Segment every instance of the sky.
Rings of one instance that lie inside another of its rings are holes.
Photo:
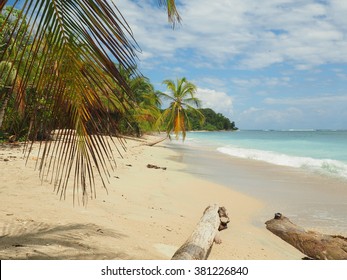
[[[168,23],[165,11],[157,6],[157,1],[114,0],[116,4],[129,24],[142,52],[137,52],[139,70],[148,77],[158,90],[166,90],[162,85],[163,80],[185,77],[198,86],[197,97],[201,99],[204,107],[209,107],[231,119],[241,129],[347,129],[347,1],[337,0],[220,0],[216,1],[204,0],[178,0],[178,10],[182,18],[182,23],[173,30]]]
[[[347,129],[347,0],[341,0],[185,0],[176,0],[182,21],[174,30],[167,20],[167,15],[163,7],[159,8],[157,0],[113,0],[131,28],[139,47],[137,64],[141,73],[150,79],[157,90],[165,91],[162,81],[166,79],[186,78],[197,86],[197,96],[202,102],[203,107],[208,107],[228,117],[241,129]]]

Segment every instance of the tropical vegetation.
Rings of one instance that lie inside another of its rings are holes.
[[[203,108],[201,109],[197,109],[204,115],[205,119],[205,122],[203,123],[200,122],[199,118],[196,117],[196,114],[192,114],[192,113],[188,111],[188,115],[190,119],[191,125],[191,130],[198,130],[215,131],[228,130],[226,131],[235,130],[239,129],[235,126],[235,122],[231,122],[229,118],[225,117],[224,115],[220,113],[216,113],[213,109],[209,108]]]
[[[203,114],[198,110],[194,107],[200,108],[200,101],[195,95],[197,88],[194,84],[190,82],[184,77],[175,82],[172,80],[166,80],[162,83],[167,86],[168,93],[162,93],[159,95],[170,101],[170,105],[167,109],[163,111],[161,119],[166,125],[165,129],[168,136],[172,131],[175,135],[177,139],[181,131],[183,139],[184,140],[186,136],[186,131],[190,129],[191,127],[190,119],[188,115],[188,110],[192,116],[193,115],[197,117],[200,123],[203,123],[205,118]]]
[[[168,135],[173,131],[177,136],[181,131],[184,139],[187,130],[197,125],[202,125],[205,112],[197,109],[201,102],[195,97],[196,87],[185,78],[163,81],[169,92],[160,93],[154,89],[148,78],[141,75],[136,67],[136,58],[137,44],[128,25],[112,1],[104,0],[97,1],[89,0],[64,1],[44,0],[24,0],[20,8],[5,6],[8,1],[0,1],[0,138],[34,141],[39,140],[45,142],[41,152],[40,175],[54,182],[57,193],[64,197],[71,177],[73,177],[74,194],[81,193],[84,200],[95,195],[94,166],[104,185],[109,175],[109,169],[115,166],[111,143],[113,139],[105,136],[120,136],[124,134],[134,134],[139,136],[145,132],[159,130],[164,127]],[[173,0],[158,0],[159,4],[167,8],[169,21],[174,25],[181,20]],[[52,131],[56,131],[63,141],[44,141],[49,139]],[[164,98],[171,102],[167,109],[161,109],[161,102]]]
[[[126,115],[131,107],[131,89],[117,68],[114,62],[128,69],[135,69],[137,44],[128,25],[113,2],[106,0],[95,1],[91,0],[60,1],[56,0],[34,0],[14,1],[14,7],[5,7],[9,0],[0,1],[0,10],[2,15],[0,45],[0,61],[2,61],[0,102],[3,110],[7,110],[10,98],[23,90],[32,103],[27,113],[20,117],[19,123],[28,122],[27,138],[35,139],[40,133],[45,139],[45,132],[55,129],[70,129],[75,132],[64,135],[64,143],[45,142],[45,147],[41,155],[40,172],[41,176],[49,174],[55,183],[57,192],[64,196],[72,173],[75,178],[73,185],[80,188],[83,199],[95,195],[94,166],[104,182],[108,175],[109,165],[114,166],[111,147],[107,138],[98,136],[102,134],[112,136],[119,124],[111,118],[111,114]],[[162,1],[158,3],[167,7],[169,20],[174,24],[180,20],[173,0]],[[15,102],[16,113],[21,102]]]

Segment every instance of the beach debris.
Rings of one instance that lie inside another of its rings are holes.
[[[131,167],[133,166],[130,164],[126,164],[126,166]]]
[[[151,164],[147,164],[147,168],[159,169],[166,170],[167,170],[167,167],[161,167]]]
[[[20,244],[14,244],[11,246],[16,247],[26,247],[24,245]]]
[[[301,227],[296,225],[280,213],[276,213],[274,218],[266,222],[266,228],[273,233],[297,249],[310,258],[314,259],[329,260],[347,260],[347,238],[339,235],[330,235],[312,231],[308,231]]]
[[[225,207],[219,207],[216,203],[207,207],[204,212],[203,215],[194,230],[190,236],[186,241],[174,254],[171,260],[202,260],[207,259],[211,251],[214,242],[218,244],[222,243],[219,235],[219,231],[226,229],[228,224],[230,220],[227,213]]]
[[[16,142],[17,137],[15,136],[17,135],[11,135],[8,139],[9,142],[12,143]]]

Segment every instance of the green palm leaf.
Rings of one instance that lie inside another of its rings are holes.
[[[110,141],[104,137],[98,136],[105,131],[103,124],[106,119],[112,122],[107,116],[107,111],[101,99],[109,99],[114,98],[119,101],[122,96],[130,92],[128,86],[112,61],[117,61],[128,67],[135,65],[135,55],[136,43],[132,37],[130,29],[114,5],[110,1],[66,0],[49,0],[33,1],[28,0],[23,3],[22,11],[7,41],[0,60],[14,63],[15,68],[21,73],[22,87],[28,89],[32,88],[45,100],[36,106],[37,111],[44,110],[50,111],[52,117],[35,123],[31,128],[30,135],[34,135],[40,130],[50,131],[56,129],[72,129],[71,133],[63,134],[63,130],[59,134],[61,140],[56,142],[45,142],[40,151],[42,158],[39,167],[42,178],[48,178],[55,183],[56,190],[64,198],[69,182],[69,178],[73,178],[74,194],[77,199],[77,193],[82,194],[84,203],[86,198],[95,196],[94,165],[104,185],[110,171],[114,166]],[[13,41],[19,46],[19,50],[14,54]],[[18,32],[19,28],[25,25],[26,29],[24,33]],[[120,90],[115,92],[115,83]]]
[[[68,186],[73,178],[74,196],[77,200],[79,193],[83,198],[84,203],[88,197],[95,197],[95,172],[98,173],[104,186],[109,174],[109,170],[114,168],[115,164],[113,156],[113,139],[100,136],[104,134],[111,136],[118,126],[109,115],[110,111],[126,116],[133,107],[131,88],[119,69],[115,66],[115,62],[136,73],[135,67],[137,44],[132,35],[130,28],[113,2],[108,0],[24,0],[14,2],[14,7],[22,10],[10,28],[4,23],[0,28],[1,34],[5,34],[0,51],[0,61],[11,64],[17,71],[13,83],[35,94],[34,102],[30,119],[28,138],[34,139],[39,132],[49,132],[60,128],[56,136],[62,140],[41,143],[39,152],[42,159],[39,163],[40,175],[54,183],[56,190],[62,197],[66,196]],[[169,0],[158,3],[167,7],[169,19],[173,25],[180,20],[174,1]],[[16,9],[9,9],[5,23],[11,20]],[[120,148],[116,147],[119,152],[125,148],[123,142],[119,140]],[[0,1],[1,12],[8,1]]]
[[[177,140],[181,132],[183,140],[185,139],[187,130],[190,129],[191,125],[187,112],[188,110],[199,117],[200,122],[203,123],[205,118],[204,119],[204,115],[196,108],[199,108],[201,103],[199,99],[195,97],[195,94],[197,89],[195,85],[187,80],[185,77],[176,80],[176,84],[173,80],[164,80],[163,82],[166,86],[168,90],[168,93],[160,93],[160,96],[166,99],[171,101],[170,105],[162,114],[160,121],[166,123],[166,131],[169,136],[171,132],[174,132]]]

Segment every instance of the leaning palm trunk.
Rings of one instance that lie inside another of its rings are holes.
[[[146,146],[153,146],[162,142],[168,139],[169,137],[169,135],[166,135],[166,137],[160,139],[150,143],[146,144]]]

